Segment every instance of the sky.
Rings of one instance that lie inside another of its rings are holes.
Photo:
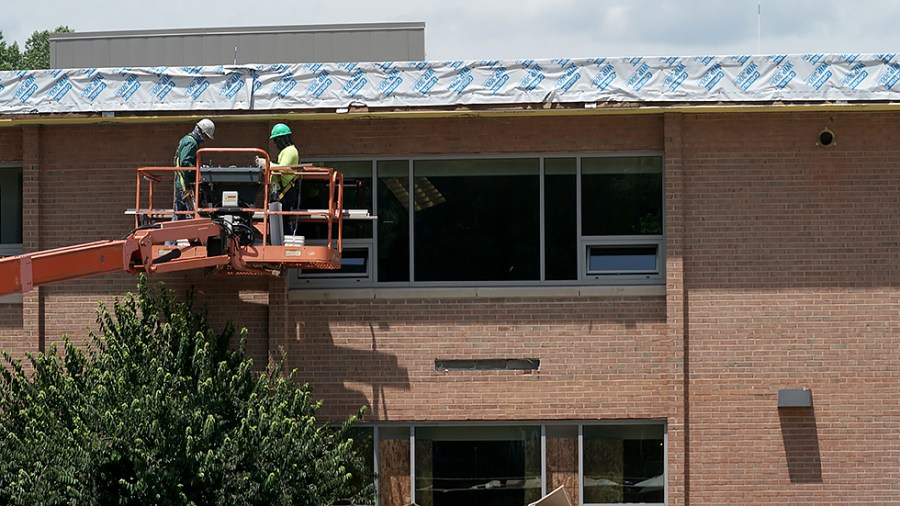
[[[892,53],[900,51],[900,0],[395,0],[283,0],[254,2],[245,0],[144,0],[140,2],[125,0],[2,0],[0,7],[0,30],[6,43],[17,42],[21,48],[32,32],[66,25],[78,32],[180,28],[270,26],[389,22],[425,22],[426,60],[540,59],[589,57],[836,53]]]

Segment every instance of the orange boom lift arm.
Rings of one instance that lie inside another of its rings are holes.
[[[135,229],[123,239],[92,242],[0,259],[0,295],[25,292],[37,286],[119,271],[157,273],[204,269],[226,274],[256,274],[279,275],[288,269],[338,269],[341,263],[343,210],[343,175],[330,168],[303,166],[273,169],[266,151],[251,148],[204,149],[198,150],[197,165],[191,168],[147,167],[138,169],[136,187]],[[313,186],[319,208],[283,210],[269,202],[271,177],[273,173],[292,174],[294,184]],[[157,191],[157,186],[166,185],[170,190],[176,171],[193,172],[192,211],[179,211],[155,206],[154,197],[171,197],[171,191]],[[302,238],[292,237],[286,242],[281,224],[284,216],[315,229],[320,238],[307,244]],[[208,167],[202,161],[211,154],[246,160],[255,154],[265,160],[265,167],[248,166]],[[183,215],[185,219],[172,221],[173,214]]]

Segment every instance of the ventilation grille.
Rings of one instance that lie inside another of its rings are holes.
[[[439,371],[462,370],[473,370],[477,371],[496,370],[539,370],[540,366],[540,359],[534,358],[516,358],[512,359],[435,359],[435,370]]]

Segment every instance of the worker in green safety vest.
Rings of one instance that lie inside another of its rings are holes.
[[[282,210],[297,210],[299,193],[296,174],[288,172],[272,172],[270,179],[270,185],[271,201],[282,203]],[[272,168],[295,166],[299,165],[299,153],[292,139],[292,133],[289,127],[281,122],[273,126],[270,137],[274,142],[279,151],[277,162],[271,164]],[[295,235],[297,227],[296,217],[284,215],[284,234],[289,235]],[[257,157],[257,165],[264,169],[265,160]]]

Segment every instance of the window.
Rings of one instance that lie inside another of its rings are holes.
[[[540,279],[540,194],[539,159],[477,159],[473,160],[430,160],[413,162],[415,182],[427,183],[434,187],[435,198],[428,201],[430,205],[414,213],[414,272],[416,281],[536,281]]]
[[[0,256],[21,254],[23,240],[22,201],[22,169],[18,167],[0,167]]]
[[[610,282],[616,278],[662,280],[663,266],[663,207],[662,162],[661,157],[586,157],[581,159],[581,252],[584,256],[582,273],[583,279]]]
[[[542,496],[541,477],[541,426],[502,427],[504,426],[482,427],[424,427],[415,429],[415,502],[423,506],[454,506],[463,504],[474,506],[519,506],[538,500]]]
[[[412,197],[414,207],[420,209],[437,203],[438,195],[433,187],[423,180],[415,180],[410,184],[409,169],[410,161],[404,160],[396,161],[381,161],[377,163],[378,184],[377,189],[378,211],[377,233],[378,237],[378,280],[384,282],[408,282],[410,278],[410,206]],[[411,195],[409,188],[415,188]]]
[[[637,236],[662,234],[662,160],[658,157],[587,157],[582,159],[582,210],[582,236]]]
[[[323,281],[333,285],[338,283],[343,286],[366,284],[372,284],[373,274],[371,265],[372,251],[371,240],[351,240],[344,240],[342,255],[341,267],[336,270],[308,269],[297,270],[296,280],[292,283],[296,286],[302,286],[307,285],[320,286]],[[324,241],[312,240],[310,244],[324,244]]]
[[[588,275],[617,275],[640,274],[656,275],[661,271],[661,256],[659,252],[662,244],[617,244],[613,242],[596,245],[588,245],[587,250],[587,266],[586,271]]]
[[[577,248],[578,242],[577,215],[577,158],[565,158],[557,159],[551,158],[544,161],[544,224],[545,280],[578,280]]]
[[[663,161],[660,155],[570,156],[526,156],[365,160],[318,162],[345,173],[345,208],[367,211],[372,217],[360,218],[359,213],[344,220],[346,270],[300,273],[295,286],[475,286],[664,283],[663,186]],[[301,188],[301,208],[316,208],[317,191],[312,185]],[[300,233],[313,245],[322,232],[309,224]]]
[[[518,506],[534,502],[564,482],[575,504],[590,506],[605,504],[666,504],[666,424],[660,421],[604,422],[597,421],[536,424],[454,424],[421,426],[387,425],[374,428],[379,495],[382,504],[392,504],[407,500],[423,506],[465,505]]]
[[[665,454],[664,427],[660,425],[588,425],[583,428],[582,449],[583,503],[587,505],[600,504],[642,503],[661,504],[665,503]]]

